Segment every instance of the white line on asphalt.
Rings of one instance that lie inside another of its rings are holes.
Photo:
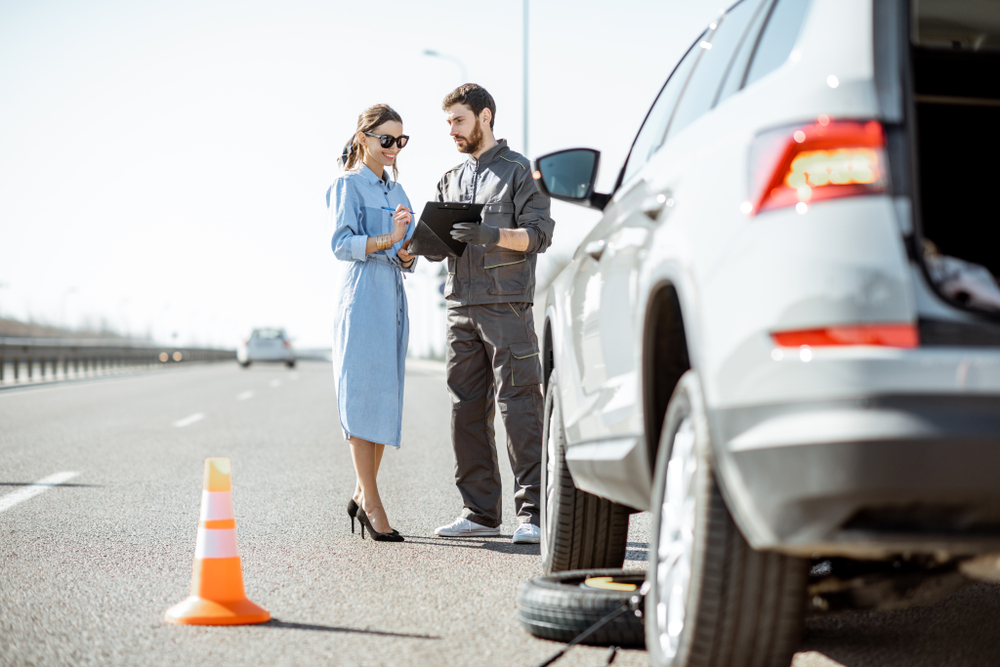
[[[248,400],[254,396],[254,392],[249,390],[241,393],[236,398],[241,401]]]
[[[60,472],[41,479],[18,490],[0,498],[0,513],[49,489],[65,482],[79,474],[78,472]]]
[[[804,652],[796,653],[793,658],[791,667],[845,667],[842,663],[838,662],[819,652],[815,651]]]
[[[277,379],[273,379],[270,381],[270,385],[272,388],[276,388],[281,386],[281,381]]]
[[[204,413],[195,413],[193,414],[174,422],[173,426],[180,428],[185,427],[201,420],[205,417]]]

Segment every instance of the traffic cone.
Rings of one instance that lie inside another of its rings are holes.
[[[244,589],[231,496],[230,460],[226,458],[208,458],[205,463],[200,522],[197,539],[190,597],[167,610],[164,618],[168,623],[198,625],[231,625],[264,623],[271,619],[269,612],[247,599]]]

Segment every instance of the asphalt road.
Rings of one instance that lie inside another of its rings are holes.
[[[514,618],[517,586],[541,572],[537,546],[512,546],[513,512],[509,491],[505,499],[503,537],[456,540],[433,538],[433,528],[456,517],[461,503],[452,481],[448,401],[441,364],[416,361],[408,370],[403,449],[387,452],[380,484],[392,523],[408,538],[404,544],[376,543],[351,534],[344,507],[354,482],[348,446],[340,436],[329,364],[304,362],[295,372],[279,366],[242,369],[226,364],[0,391],[0,665],[505,665],[533,665],[559,647],[526,634]],[[1000,587],[977,583],[933,606],[889,613],[855,613],[809,620],[795,667],[896,667],[999,664]],[[205,457],[226,456],[232,460],[235,513],[248,597],[271,611],[274,620],[265,625],[222,628],[175,626],[162,622],[165,610],[188,595]],[[645,568],[648,516],[633,516],[627,567]],[[61,472],[79,475],[6,509],[4,500],[30,483]],[[605,649],[576,648],[556,665],[602,665]],[[624,651],[614,665],[647,665],[644,651]],[[510,470],[503,462],[505,488],[510,489]]]
[[[441,364],[417,361],[407,374],[403,448],[386,452],[379,484],[393,525],[407,538],[403,544],[378,543],[352,535],[344,507],[355,482],[348,445],[340,435],[330,365],[302,362],[294,372],[277,365],[240,370],[235,363],[0,391],[0,498],[57,472],[79,472],[73,479],[0,512],[0,665],[533,665],[559,647],[523,632],[514,615],[517,586],[541,572],[537,546],[513,546],[509,540],[515,526],[510,492],[505,495],[503,537],[455,540],[432,537],[434,528],[455,518],[462,507],[454,483],[449,428],[449,403]],[[188,595],[205,457],[230,457],[236,522],[248,597],[270,611],[274,619],[266,625],[220,628],[169,625],[162,621],[165,610]],[[645,567],[645,521],[637,516],[628,565]],[[577,648],[557,665],[602,664],[605,649]],[[628,650],[615,665],[646,665],[645,652]],[[509,490],[512,476],[504,464],[504,485]]]

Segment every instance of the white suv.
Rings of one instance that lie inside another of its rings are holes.
[[[709,26],[674,69],[649,112],[611,195],[593,192],[600,153],[576,148],[537,159],[535,177],[550,196],[604,210],[600,221],[550,288],[545,306],[543,356],[547,384],[542,554],[547,571],[621,566],[630,511],[652,510],[655,525],[648,566],[647,641],[653,665],[788,665],[804,613],[851,607],[898,607],[954,590],[969,575],[994,578],[1000,545],[1000,302],[1000,257],[993,228],[1000,218],[986,203],[1000,172],[1000,2],[988,0],[741,0]]]

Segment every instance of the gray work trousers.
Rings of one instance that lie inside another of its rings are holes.
[[[520,522],[540,523],[540,462],[542,439],[543,406],[540,357],[531,303],[498,303],[448,308],[447,363],[447,382],[452,401],[452,439],[456,460],[456,483],[464,502],[463,517],[481,525],[496,527],[501,524],[502,489],[494,432],[495,400],[499,405],[507,436],[507,450],[515,481],[515,512]]]

